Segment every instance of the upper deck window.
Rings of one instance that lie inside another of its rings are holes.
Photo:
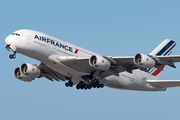
[[[20,36],[20,34],[16,33],[12,33],[12,35]]]

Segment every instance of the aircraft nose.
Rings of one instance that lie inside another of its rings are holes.
[[[7,36],[5,40],[6,45],[10,45],[11,43],[11,37],[9,36]]]
[[[14,36],[10,35],[6,37],[5,42],[6,43],[5,47],[9,52],[10,50],[10,49],[14,52],[16,52],[17,47],[15,46],[16,44],[14,43],[17,43],[13,40],[15,39]]]

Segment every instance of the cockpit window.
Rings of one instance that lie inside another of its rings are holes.
[[[20,36],[20,34],[16,33],[12,33],[12,35]]]

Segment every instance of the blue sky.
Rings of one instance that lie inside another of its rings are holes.
[[[180,1],[176,0],[153,0],[149,1],[139,0],[85,0],[68,0],[64,1],[60,0],[48,1],[32,0],[28,1],[18,0],[15,1],[11,0],[2,0],[0,6],[0,39],[1,61],[1,67],[0,71],[1,75],[0,86],[0,119],[5,120],[42,120],[57,120],[61,119],[66,120],[100,120],[118,119],[129,120],[135,119],[144,120],[161,119],[166,120],[179,118],[180,104],[179,99],[180,87],[167,89],[167,92],[147,92],[120,90],[113,89],[105,87],[104,89],[78,90],[75,87],[71,88],[66,88],[63,82],[52,82],[44,78],[38,79],[30,83],[23,82],[14,78],[13,73],[12,75],[14,69],[24,63],[39,64],[40,62],[19,54],[18,54],[16,59],[12,60],[9,59],[9,52],[4,48],[6,36],[19,29],[30,29],[40,31],[100,54],[108,56],[133,56],[137,53],[141,53],[148,54],[165,39],[168,38],[177,41],[177,44],[173,52],[173,55],[180,55],[180,37],[179,33],[180,29]],[[177,68],[174,69],[167,66],[159,79],[166,80],[176,80],[180,79],[179,73],[180,69],[180,63],[176,63]]]

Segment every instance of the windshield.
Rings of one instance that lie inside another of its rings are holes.
[[[12,35],[20,36],[20,34],[16,33],[12,33]]]

